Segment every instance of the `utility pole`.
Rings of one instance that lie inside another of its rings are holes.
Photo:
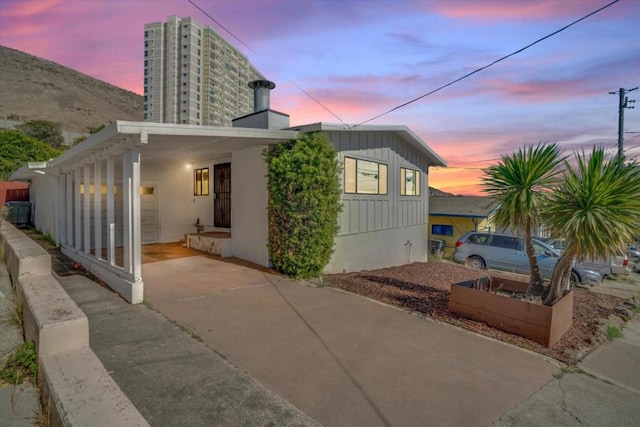
[[[618,152],[617,154],[619,158],[623,158],[624,124],[624,108],[634,109],[634,106],[628,106],[628,104],[635,103],[635,100],[629,100],[626,96],[627,93],[639,89],[637,87],[630,89],[621,88],[616,92],[609,92],[609,94],[619,94],[619,107],[618,114],[619,118],[618,123]]]

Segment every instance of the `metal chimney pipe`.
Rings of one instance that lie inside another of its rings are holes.
[[[270,109],[270,90],[276,87],[275,83],[268,80],[257,80],[249,82],[248,86],[254,90],[254,112],[257,112]]]

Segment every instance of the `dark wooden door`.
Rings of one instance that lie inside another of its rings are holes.
[[[214,226],[222,228],[231,228],[231,163],[215,164],[214,167],[214,192],[215,196],[214,203]]]

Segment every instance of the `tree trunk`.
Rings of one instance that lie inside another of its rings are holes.
[[[573,246],[569,245],[558,259],[553,271],[550,285],[548,286],[543,295],[543,304],[547,306],[552,306],[556,301],[562,297],[563,291],[563,285],[568,279],[571,273],[571,269],[575,256],[575,249]]]
[[[530,269],[529,285],[527,290],[527,294],[531,294],[535,296],[540,296],[543,292],[542,280],[534,248],[532,243],[531,222],[527,221],[524,230],[525,235],[524,238],[526,254],[528,258]]]

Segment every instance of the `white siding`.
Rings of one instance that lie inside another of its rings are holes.
[[[231,170],[232,200],[231,208],[232,234],[232,251],[234,256],[265,266],[269,265],[269,256],[267,248],[268,236],[268,226],[267,207],[268,197],[266,176],[267,172],[266,164],[262,155],[263,147],[254,147],[234,152],[232,156]]]
[[[427,158],[401,139],[398,135],[392,132],[375,132],[331,131],[327,133],[332,143],[339,152],[339,158],[342,163],[345,156],[388,164],[388,195],[342,194],[343,210],[339,219],[340,230],[339,236],[422,224],[426,224],[428,219],[427,201],[428,195],[427,175],[428,163]],[[420,196],[400,196],[400,171],[401,167],[420,170]]]

